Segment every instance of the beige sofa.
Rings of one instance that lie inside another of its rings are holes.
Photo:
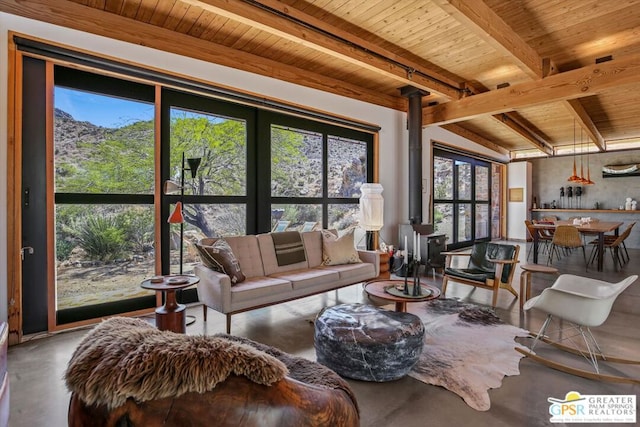
[[[379,275],[379,254],[374,251],[358,251],[362,263],[335,265],[323,265],[323,242],[320,230],[301,233],[306,257],[305,261],[283,266],[278,266],[274,244],[270,233],[225,238],[238,261],[246,280],[232,286],[229,276],[213,270],[202,264],[195,266],[195,274],[201,279],[196,288],[199,299],[203,304],[204,320],[207,320],[207,307],[227,315],[226,330],[230,334],[231,315],[336,289],[375,278]],[[212,244],[216,238],[202,239],[201,244],[208,245]]]

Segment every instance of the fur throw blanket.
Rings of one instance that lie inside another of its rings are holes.
[[[189,392],[203,393],[212,389],[232,374],[246,377],[257,384],[269,385],[284,378],[289,372],[285,364],[273,356],[242,341],[228,339],[223,336],[191,336],[158,330],[147,322],[139,319],[116,317],[104,321],[88,333],[75,351],[68,365],[65,377],[67,388],[88,405],[106,405],[110,410],[121,405],[130,397],[138,401],[144,401],[180,395]]]

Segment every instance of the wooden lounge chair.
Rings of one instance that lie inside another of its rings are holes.
[[[496,307],[498,291],[501,287],[506,289],[517,298],[518,294],[512,286],[512,282],[515,270],[515,264],[519,262],[518,257],[520,246],[485,242],[474,244],[470,253],[460,252],[442,252],[446,257],[446,261],[443,279],[442,294],[444,298],[449,280],[466,285],[488,289],[493,291],[492,306]],[[454,256],[469,256],[469,261],[466,268],[451,268],[451,261]]]

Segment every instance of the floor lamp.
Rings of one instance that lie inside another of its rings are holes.
[[[181,170],[181,181],[179,185],[170,180],[166,181],[164,187],[164,194],[176,194],[179,190],[180,196],[180,200],[177,202],[173,211],[168,218],[168,222],[171,224],[180,224],[179,263],[179,274],[183,275],[183,259],[184,219],[183,209],[185,180],[185,171],[191,171],[191,176],[194,180],[202,158],[192,158],[186,159],[187,167],[185,165],[185,155],[183,151],[182,157]]]
[[[382,196],[383,188],[381,184],[375,183],[365,183],[360,188],[361,193],[360,202],[360,216],[359,220],[360,226],[366,231],[366,250],[375,250],[377,245],[377,235],[383,224],[383,214],[384,200]]]

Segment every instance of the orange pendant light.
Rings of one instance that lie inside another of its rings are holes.
[[[175,206],[174,211],[173,211],[168,219],[168,223],[175,224],[185,223],[184,222],[184,218],[182,210],[182,204],[179,200]]]
[[[580,182],[580,178],[577,174],[576,166],[575,151],[575,120],[574,118],[574,123],[573,148],[573,157],[574,155],[573,164],[573,172],[571,176],[567,179],[567,181],[572,182]]]

